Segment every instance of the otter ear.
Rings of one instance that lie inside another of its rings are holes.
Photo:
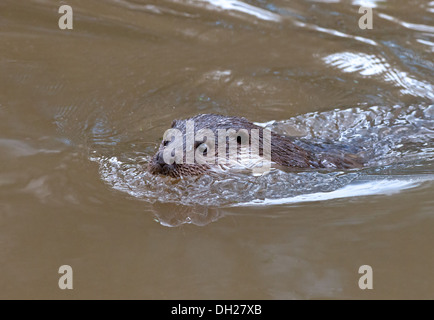
[[[171,126],[171,128],[174,128],[176,124],[177,120],[173,120]]]

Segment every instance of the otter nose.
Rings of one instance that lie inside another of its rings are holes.
[[[158,165],[162,167],[167,164],[164,159],[163,154],[163,152],[159,152],[157,155],[157,159],[156,160],[158,161],[156,161]]]

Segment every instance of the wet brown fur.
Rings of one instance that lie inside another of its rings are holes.
[[[278,165],[291,169],[318,169],[322,168],[343,169],[348,169],[359,168],[363,166],[362,160],[357,156],[353,154],[343,152],[338,149],[322,152],[314,152],[315,148],[310,148],[304,140],[302,148],[293,138],[276,134],[271,132],[271,160]],[[186,120],[194,120],[195,128],[195,132],[201,129],[211,129],[217,138],[217,129],[233,129],[237,131],[241,129],[246,129],[250,132],[251,129],[259,129],[259,145],[262,146],[263,128],[254,124],[243,117],[232,117],[213,114],[200,114],[185,120],[174,120],[171,127],[180,130],[184,135],[184,154],[185,152],[185,144]],[[208,171],[211,167],[206,164],[162,164],[161,157],[165,146],[163,141],[160,146],[158,152],[152,157],[147,170],[153,174],[162,174],[177,178],[181,176],[199,175]],[[217,154],[217,140],[215,149]],[[260,148],[260,154],[262,154],[262,149]]]

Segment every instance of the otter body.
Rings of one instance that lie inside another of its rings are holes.
[[[250,144],[254,143],[254,132],[258,133],[259,151],[259,158],[264,157],[266,153],[265,143],[269,142],[271,149],[271,163],[275,166],[279,166],[290,169],[351,169],[363,167],[362,160],[353,154],[346,153],[336,148],[325,147],[310,145],[308,141],[303,141],[299,143],[291,137],[283,136],[268,131],[269,140],[267,140],[266,129],[256,125],[242,117],[234,117],[211,114],[200,114],[186,120],[173,120],[171,128],[179,131],[178,146],[174,141],[163,140],[157,152],[152,158],[148,166],[148,171],[153,174],[161,174],[177,178],[183,176],[199,175],[215,168],[218,164],[211,162],[206,163],[198,161],[188,163],[185,153],[189,150],[188,146],[193,147],[194,151],[205,155],[212,150],[217,159],[228,158],[226,145],[224,147],[225,152],[218,148],[218,134],[222,131],[232,133],[227,135],[225,143],[229,146],[232,141],[237,147],[237,151],[242,153],[243,147],[241,136],[248,132],[248,137],[242,137]],[[178,161],[168,162],[164,155],[168,148],[176,149],[178,147],[184,151],[183,159],[178,157]],[[203,131],[213,133],[215,138],[204,138],[200,137],[189,143],[189,129],[194,129],[195,133]],[[237,166],[243,166],[244,160],[238,157]],[[225,168],[233,166],[231,161]]]

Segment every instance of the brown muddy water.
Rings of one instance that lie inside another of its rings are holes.
[[[267,0],[125,0],[23,1],[1,0],[0,5],[0,298],[109,299],[341,299],[434,298],[434,205],[433,200],[434,120],[434,1]],[[172,121],[200,113],[215,113],[240,116],[265,124],[280,133],[296,135],[319,142],[339,142],[361,150],[371,158],[370,167],[359,171],[303,172],[275,172],[259,177],[236,174],[219,177],[206,176],[178,181],[150,175],[143,169]],[[59,4],[71,4],[73,11],[73,30],[59,30]],[[70,265],[73,270],[73,290],[59,290],[59,266]],[[359,266],[372,266],[373,289],[360,290],[359,283]],[[373,29],[359,29],[360,5],[372,8]]]

